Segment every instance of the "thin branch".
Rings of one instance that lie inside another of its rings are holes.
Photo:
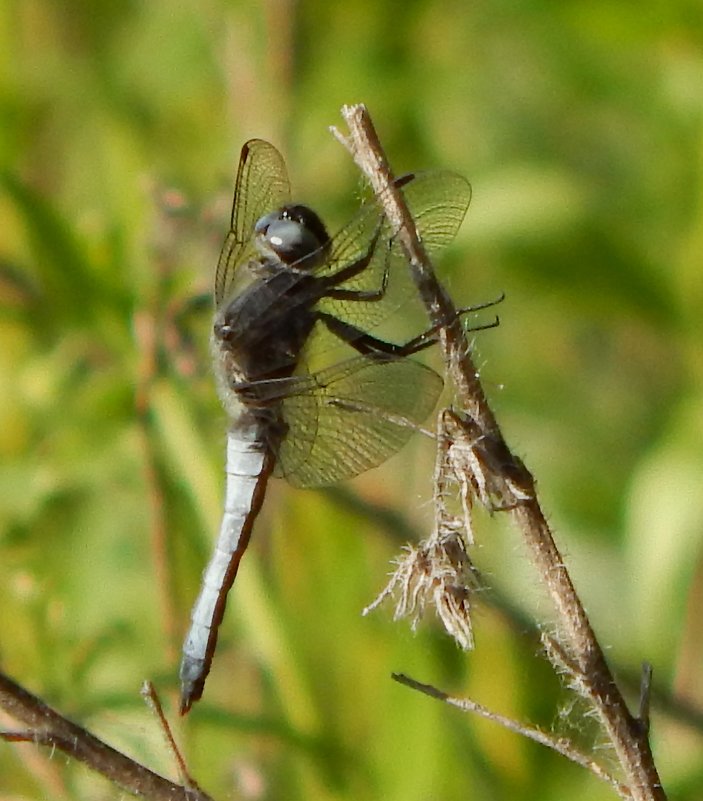
[[[177,654],[178,626],[172,589],[173,585],[170,564],[163,488],[156,453],[151,404],[152,386],[157,373],[157,345],[158,341],[157,320],[151,310],[141,309],[134,315],[134,330],[140,354],[135,395],[135,407],[143,456],[143,479],[148,501],[150,541],[160,613],[158,617],[164,628],[167,662],[174,662]]]
[[[399,683],[464,711],[473,713],[498,724],[515,733],[523,736],[555,751],[571,761],[585,768],[598,778],[611,785],[620,797],[629,801],[632,797],[627,787],[603,770],[598,763],[575,748],[569,740],[551,735],[536,727],[524,725],[488,709],[484,706],[470,699],[454,697],[430,685],[419,682],[406,675],[393,673],[392,678]]]
[[[342,485],[323,488],[323,495],[341,508],[363,520],[368,519],[381,528],[392,542],[402,545],[421,539],[421,533],[414,523],[394,508],[370,501]],[[649,689],[651,694],[650,703],[660,717],[667,716],[671,721],[686,727],[698,735],[703,735],[703,711],[690,702],[672,693],[667,686],[652,684]],[[530,640],[539,641],[540,633],[534,621],[530,618],[516,605],[497,590],[481,594],[481,603],[497,611],[508,625],[517,633],[529,636]],[[630,694],[634,694],[642,689],[642,672],[617,663],[613,669]],[[641,710],[637,718],[644,719]]]
[[[523,463],[508,448],[483,391],[467,340],[452,300],[436,278],[400,189],[393,183],[393,176],[367,110],[363,105],[343,107],[342,115],[349,129],[348,137],[333,129],[333,134],[345,146],[368,179],[404,250],[415,282],[432,324],[441,327],[440,341],[448,372],[452,379],[456,395],[456,436],[475,457],[465,465],[464,485],[480,488],[479,499],[485,503],[486,495],[495,501],[490,510],[506,509],[521,534],[556,611],[559,636],[578,671],[579,677],[588,677],[589,694],[606,735],[613,745],[634,801],[662,801],[666,798],[653,759],[645,727],[630,712],[614,680],[538,502],[533,478]]]
[[[61,751],[91,768],[133,795],[159,801],[213,801],[208,795],[196,788],[178,785],[157,774],[108,745],[83,728],[65,718],[37,697],[0,672],[0,707],[15,719],[27,725],[28,729],[20,731],[0,731],[0,739],[10,742],[30,742]]]
[[[638,720],[644,732],[648,733],[650,728],[650,718],[651,698],[653,669],[651,663],[645,662],[642,666],[640,689],[640,698],[638,716]]]
[[[183,756],[173,736],[172,730],[164,713],[161,701],[152,682],[144,681],[141,691],[142,697],[155,716],[163,734],[166,747],[170,751],[174,761],[177,766],[180,779],[183,785],[190,789],[199,789],[197,784],[190,774]]]

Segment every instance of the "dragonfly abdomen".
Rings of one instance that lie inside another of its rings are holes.
[[[190,628],[184,643],[180,673],[181,685],[181,713],[185,714],[201,696],[206,678],[209,672],[217,641],[218,631],[225,609],[227,595],[236,576],[240,561],[248,545],[253,525],[262,504],[266,486],[274,465],[274,454],[271,445],[270,423],[256,418],[253,414],[244,413],[230,431],[227,438],[226,491],[224,512],[215,549],[203,575],[201,589],[192,611]]]

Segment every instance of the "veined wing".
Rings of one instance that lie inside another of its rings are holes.
[[[293,393],[282,402],[282,417],[288,428],[278,454],[276,474],[285,477],[293,486],[306,487],[326,485],[355,476],[382,463],[405,444],[434,408],[443,386],[442,379],[431,368],[407,359],[372,358],[364,356],[351,359],[313,374],[292,379],[291,388]]]
[[[368,266],[356,276],[340,284],[338,288],[360,291],[375,291],[383,285],[384,274],[388,274],[388,284],[385,295],[380,301],[365,302],[324,298],[320,303],[321,309],[368,331],[387,317],[416,292],[405,257],[390,223],[384,214],[378,200],[374,198],[363,205],[357,215],[334,237],[330,258],[317,273],[321,276],[337,274],[346,266],[364,257],[375,238],[376,244]],[[417,227],[418,233],[430,256],[434,256],[455,238],[471,201],[471,186],[464,177],[450,171],[432,171],[414,175],[400,188]]]
[[[229,295],[238,265],[250,255],[254,227],[259,218],[290,201],[290,186],[285,162],[279,151],[272,144],[260,139],[253,139],[244,144],[241,152],[235,186],[230,229],[224,244],[217,267],[214,292],[216,306],[220,305]]]

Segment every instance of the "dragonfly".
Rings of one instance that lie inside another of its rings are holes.
[[[214,289],[215,315],[210,339],[217,390],[228,418],[224,511],[214,551],[205,571],[184,643],[181,666],[181,714],[185,714],[202,695],[213,658],[229,592],[245,552],[271,476],[282,476],[295,487],[318,487],[348,479],[378,465],[400,450],[434,409],[444,384],[438,373],[411,357],[437,341],[436,328],[397,345],[378,335],[376,330],[415,290],[398,238],[377,199],[365,202],[350,222],[331,238],[319,216],[310,207],[293,203],[285,160],[272,144],[256,138],[243,145],[236,178],[231,222],[217,266]],[[431,256],[454,239],[469,206],[472,190],[464,177],[445,170],[405,175],[396,181],[412,214],[422,242]]]

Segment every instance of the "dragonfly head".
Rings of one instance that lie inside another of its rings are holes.
[[[317,214],[308,207],[301,205],[287,205],[259,219],[255,226],[256,245],[264,256],[272,255],[287,265],[302,269],[311,269],[322,263],[326,258],[330,241],[325,226]]]

